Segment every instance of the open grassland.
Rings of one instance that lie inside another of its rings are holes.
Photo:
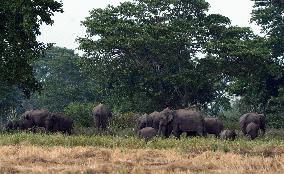
[[[268,135],[253,141],[249,141],[242,137],[234,141],[223,141],[213,138],[181,138],[179,141],[173,138],[167,139],[157,138],[147,143],[142,140],[132,137],[100,136],[82,136],[78,135],[66,136],[59,134],[52,135],[40,134],[20,133],[8,134],[0,134],[0,173],[139,173],[242,173],[284,173],[284,139],[280,137]]]
[[[152,149],[139,149],[117,148],[107,149],[109,148],[85,147],[80,146],[76,147],[46,147],[19,145],[13,146],[0,146],[0,173],[87,173],[131,173],[135,174],[156,173],[231,173],[235,174],[244,173],[283,173],[284,165],[284,155],[276,155],[272,157],[256,156],[250,156],[232,153],[206,151],[197,153],[193,152],[182,153],[173,149],[162,150]]]

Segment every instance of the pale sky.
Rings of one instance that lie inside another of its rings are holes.
[[[71,49],[75,49],[78,47],[78,43],[75,42],[75,40],[78,36],[82,38],[85,34],[85,28],[81,25],[81,21],[85,19],[85,17],[89,16],[89,10],[96,8],[104,8],[109,4],[114,5],[118,5],[122,2],[128,1],[126,0],[69,0],[62,0],[63,4],[64,13],[56,13],[53,17],[54,22],[53,26],[47,26],[43,25],[41,28],[42,35],[38,37],[38,40],[47,43],[56,43],[56,46],[65,47]],[[249,23],[253,2],[250,0],[207,0],[211,6],[209,13],[217,13],[221,14],[230,18],[232,22],[232,25],[236,25],[244,27],[251,26],[257,33],[258,31],[257,27]]]

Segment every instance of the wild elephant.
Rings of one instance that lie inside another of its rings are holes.
[[[19,130],[28,130],[33,128],[33,124],[30,120],[26,119],[20,119],[18,123]]]
[[[253,122],[254,123],[258,126],[261,131],[262,136],[263,135],[265,134],[266,126],[265,116],[263,114],[259,114],[255,112],[250,112],[252,113],[247,113],[241,116],[239,120],[240,126],[242,131],[244,135],[247,135],[247,133],[246,129],[247,125]]]
[[[19,121],[17,120],[10,120],[4,125],[6,126],[4,126],[6,131],[8,131],[17,130],[19,126]]]
[[[221,132],[224,128],[223,123],[217,118],[210,118],[208,117],[204,119],[205,123],[205,127],[207,134],[214,134],[216,138],[220,137],[220,134]]]
[[[254,140],[258,135],[259,130],[259,126],[253,122],[252,122],[248,124],[246,128],[246,132],[249,139]]]
[[[184,132],[186,132],[188,136],[189,135],[193,135],[195,134],[199,136],[204,136],[206,135],[205,122],[203,117],[201,113],[199,112],[185,109],[181,109],[173,111],[168,108],[166,108],[161,112],[162,116],[160,120],[159,129],[159,134],[165,136],[167,136],[167,132],[172,132],[168,130],[172,130],[173,135],[178,138],[180,138],[180,135]]]
[[[23,118],[19,120],[8,121],[6,125],[5,124],[5,128],[7,131],[14,130],[28,130],[32,128],[33,126],[32,122],[29,120]]]
[[[235,139],[237,135],[235,131],[236,130],[232,130],[226,129],[227,130],[223,130],[220,135],[220,138],[223,140],[233,140],[231,141],[235,140]]]
[[[97,129],[101,129],[105,130],[106,129],[108,124],[108,120],[112,117],[112,114],[110,110],[103,104],[99,104],[99,105],[93,108],[92,115],[94,120],[95,126]]]
[[[73,122],[70,118],[66,117],[63,113],[52,113],[51,115],[46,118],[45,123],[45,127],[46,131],[51,132],[59,132],[66,133],[70,135],[73,128]]]
[[[151,127],[158,131],[159,127],[160,117],[161,119],[161,113],[156,111],[155,111],[150,114],[149,115],[145,113],[145,114],[141,116],[138,120],[137,127],[138,130],[142,129],[146,127]]]
[[[141,138],[145,139],[145,141],[148,141],[157,135],[157,133],[156,129],[155,129],[151,127],[147,127],[140,129],[138,132],[138,136]]]
[[[32,125],[33,128],[38,127],[46,128],[45,127],[45,122],[46,118],[50,116],[51,114],[48,110],[42,109],[40,110],[33,110],[27,111],[22,114],[21,118],[24,119],[28,120]],[[35,131],[35,129],[32,130]]]

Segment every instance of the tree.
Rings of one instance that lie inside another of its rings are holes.
[[[158,1],[160,0],[134,0],[136,1],[123,3],[116,7],[110,6],[104,9],[95,9],[90,12],[90,16],[82,23],[87,29],[87,37],[78,39],[81,48],[86,54],[86,65],[92,64],[88,69],[93,69],[92,74],[101,88],[102,93],[107,96],[104,100],[120,108],[125,108],[138,111],[148,111],[156,109],[161,109],[167,106],[175,108],[186,107],[193,104],[204,105],[214,100],[222,89],[219,89],[221,76],[215,74],[215,65],[214,60],[211,69],[205,64],[213,62],[209,59],[200,59],[196,54],[201,52],[205,44],[210,40],[216,37],[220,31],[225,30],[230,23],[229,19],[223,16],[214,14],[208,15],[207,12],[209,5],[205,0],[194,0],[190,1],[172,0]]]
[[[0,4],[0,75],[0,80],[11,86],[15,85],[21,88],[28,97],[30,93],[40,89],[41,85],[36,80],[33,73],[32,63],[41,56],[41,52],[45,49],[47,45],[36,40],[36,38],[40,33],[39,26],[43,23],[50,25],[54,22],[51,18],[55,12],[63,12],[62,8],[62,4],[54,0],[39,0],[35,1],[31,0],[2,0]]]
[[[40,108],[45,108],[51,111],[58,111],[62,112],[67,105],[74,102],[86,103],[91,102],[91,103],[99,100],[99,96],[96,90],[96,85],[94,80],[87,73],[81,66],[81,58],[72,50],[64,48],[56,47],[52,47],[46,51],[45,55],[34,63],[34,68],[37,80],[42,83],[43,87],[42,92],[34,94],[29,101],[25,103],[25,107]]]
[[[4,82],[0,82],[0,92],[1,96],[0,105],[0,123],[4,122],[10,117],[16,116],[16,113],[22,111],[21,104],[22,101],[24,97],[23,94],[20,89],[16,86],[10,86]]]
[[[277,127],[277,128],[282,127],[284,121],[283,114],[283,107],[284,99],[283,101],[284,77],[284,20],[283,16],[284,12],[284,0],[276,0],[258,1],[254,0],[254,8],[252,12],[252,16],[251,21],[254,22],[260,26],[266,40],[266,44],[269,49],[270,53],[268,57],[270,60],[270,65],[274,65],[274,71],[269,71],[270,73],[266,81],[267,86],[267,90],[272,91],[269,100],[267,104],[267,108],[266,113],[268,116],[270,126]]]

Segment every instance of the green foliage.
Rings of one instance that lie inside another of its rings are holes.
[[[269,102],[266,114],[267,114],[266,116],[268,121],[268,125],[271,127],[276,128],[283,128],[284,124],[284,88],[280,88],[282,89],[279,89],[279,96],[277,97],[273,97]]]
[[[20,89],[15,86],[12,87],[4,82],[0,82],[0,92],[1,96],[0,103],[0,123],[2,123],[4,122],[8,119],[13,118],[17,116],[16,112],[20,112],[22,108],[20,107],[21,105],[21,103],[24,97],[23,94]]]
[[[220,76],[215,74],[215,63],[209,59],[197,59],[197,53],[202,51],[204,44],[214,37],[218,37],[219,31],[225,30],[230,21],[228,18],[220,15],[206,15],[209,5],[205,0],[183,1],[171,0],[161,1],[157,0],[149,1],[136,0],[132,2],[126,2],[116,7],[110,6],[104,9],[94,9],[82,24],[87,28],[87,37],[78,39],[81,48],[86,54],[86,68],[93,70],[91,72],[95,78],[102,92],[106,97],[105,101],[119,108],[124,108],[124,111],[147,111],[160,110],[166,106],[170,106],[175,108],[187,106],[191,104],[199,104],[203,105],[214,100],[218,93],[219,88]],[[93,39],[96,35],[99,39]]]
[[[88,103],[84,104],[80,103],[70,103],[69,105],[64,108],[64,114],[71,118],[76,126],[89,127],[93,126],[92,110],[94,106],[94,104],[92,103]]]
[[[35,62],[34,68],[36,72],[36,77],[42,84],[44,88],[41,92],[36,94],[32,96],[31,100],[27,101],[26,105],[31,105],[35,108],[45,108],[51,111],[63,111],[63,109],[71,103],[75,102],[85,103],[99,101],[99,96],[97,91],[95,82],[91,76],[82,68],[81,63],[81,59],[78,55],[74,53],[74,50],[67,49],[65,48],[53,47],[48,50],[42,58]]]
[[[25,94],[29,96],[30,92],[40,89],[41,86],[35,78],[33,73],[32,64],[35,60],[39,58],[42,50],[46,48],[45,44],[37,41],[36,37],[40,34],[40,25],[43,23],[50,25],[54,22],[51,18],[55,12],[63,12],[62,8],[62,4],[54,0],[43,0],[39,1],[27,0],[2,0],[0,4],[0,58],[0,81],[4,81],[10,86],[16,85],[22,89]]]

